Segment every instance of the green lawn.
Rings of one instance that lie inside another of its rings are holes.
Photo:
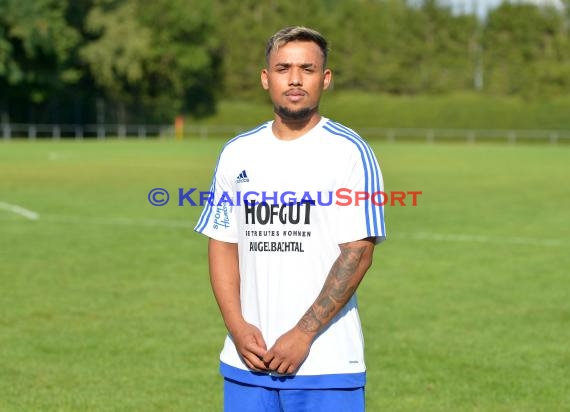
[[[40,215],[33,221],[10,210],[0,210],[0,411],[221,411],[221,381],[216,368],[225,331],[209,287],[206,257],[206,239],[192,231],[200,208],[176,205],[177,188],[207,189],[222,140],[143,141],[0,143],[0,205],[18,205]],[[358,291],[365,334],[368,372],[367,403],[369,411],[411,412],[470,411],[570,411],[570,211],[570,151],[569,147],[374,143],[382,167],[387,190],[422,190],[417,207],[386,207],[389,240],[377,248],[375,263]],[[153,208],[147,201],[148,191],[159,186],[171,191],[170,204]]]

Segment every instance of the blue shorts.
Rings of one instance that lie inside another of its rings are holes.
[[[355,412],[365,412],[365,396],[364,387],[343,389],[277,389],[249,385],[224,378],[224,412]]]

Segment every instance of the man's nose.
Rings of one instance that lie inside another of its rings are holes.
[[[294,69],[290,71],[289,85],[294,86],[301,86],[302,84],[302,77],[299,71]]]

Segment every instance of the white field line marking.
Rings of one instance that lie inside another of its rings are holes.
[[[5,210],[24,217],[30,220],[39,220],[39,214],[35,212],[22,207],[18,205],[11,204],[4,202],[0,201],[0,210]]]
[[[393,237],[397,239],[417,240],[438,241],[459,242],[482,243],[511,244],[529,245],[540,246],[555,247],[562,246],[562,242],[557,239],[544,239],[519,237],[497,236],[494,237],[481,235],[459,234],[446,234],[427,232],[417,232],[412,234],[406,233],[397,233],[393,235],[388,234],[388,238]]]
[[[556,239],[545,239],[521,237],[495,236],[490,236],[466,234],[447,234],[427,232],[416,232],[414,233],[400,233],[388,234],[388,240],[393,239],[428,241],[460,242],[471,243],[525,245],[549,247],[559,247],[565,244],[562,240]],[[173,228],[181,228],[194,229],[196,222],[191,221],[177,220],[140,219],[121,217],[96,217],[61,215],[42,215],[42,222],[65,223],[99,224],[108,225],[137,226]],[[36,220],[39,215],[35,212],[25,211],[36,215]],[[0,202],[0,208],[6,203]]]
[[[96,217],[80,216],[58,215],[43,215],[42,220],[45,221],[59,223],[75,223],[96,224],[113,225],[136,226],[161,227],[170,228],[186,228],[193,229],[196,223],[197,222],[191,222],[179,220],[163,220],[141,219],[137,219],[121,217]]]
[[[53,161],[63,160],[66,159],[66,155],[61,153],[53,152],[49,152],[48,155],[48,160]]]

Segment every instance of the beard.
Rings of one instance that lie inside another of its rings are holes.
[[[315,112],[316,112],[317,108],[312,108],[308,107],[296,110],[292,110],[288,108],[281,106],[275,106],[274,109],[275,113],[285,120],[296,121],[302,120],[308,118]]]

